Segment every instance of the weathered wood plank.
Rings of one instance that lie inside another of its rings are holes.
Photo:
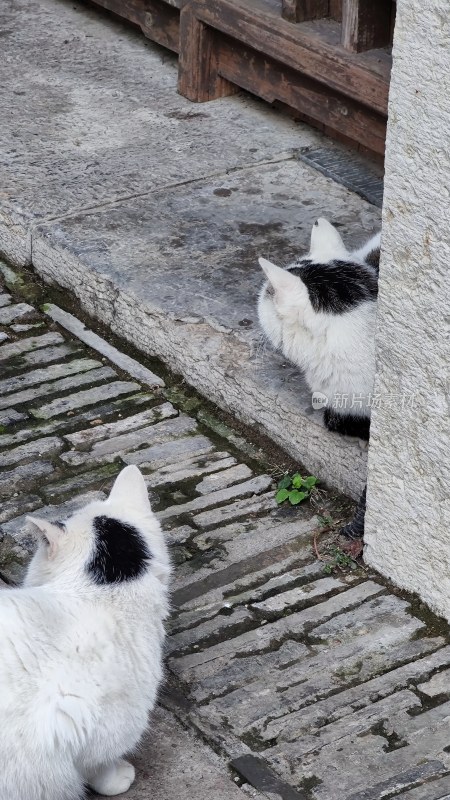
[[[392,5],[391,0],[379,0],[375,3],[371,0],[343,0],[342,15],[342,45],[351,52],[357,53],[376,48],[386,46],[390,43],[391,31],[391,19]]]
[[[181,11],[180,18],[180,48],[178,86],[180,94],[195,102],[203,102],[236,93],[237,89],[235,85],[231,84],[221,76],[218,70],[218,54],[214,46],[214,31],[201,20],[196,13],[196,7],[189,2]]]
[[[269,9],[264,0],[208,0],[207,4],[199,0],[190,0],[189,11],[205,24],[243,43],[269,58],[288,66],[303,75],[322,83],[330,89],[362,103],[381,115],[387,115],[390,65],[382,59],[376,66],[345,50],[334,42],[330,43],[327,38],[329,32],[334,35],[333,25],[340,27],[330,19],[327,23],[327,32],[320,28],[316,31],[311,27],[315,24],[293,25]],[[185,37],[181,36],[181,41],[184,48]]]
[[[319,123],[376,153],[383,154],[386,130],[386,119],[352,100],[344,97],[317,82],[305,77],[294,70],[225,37],[216,34],[215,50],[219,58],[221,74],[230,81],[272,103],[278,101],[302,113],[315,123]]]
[[[146,37],[175,52],[179,52],[179,18],[180,8],[187,0],[90,0],[94,3],[118,15],[139,26]]]
[[[329,8],[330,4],[329,0],[282,0],[282,15],[285,20],[296,23],[308,20],[321,18],[329,15]]]
[[[329,16],[336,20],[341,21],[342,17],[342,0],[330,0]]]

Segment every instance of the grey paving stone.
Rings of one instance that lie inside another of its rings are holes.
[[[82,322],[72,315],[53,304],[47,304],[45,309],[47,314],[55,321],[87,345],[103,355],[120,369],[124,371],[129,375],[150,388],[165,386],[164,381],[150,370],[129,356],[121,352],[92,331],[86,328]]]
[[[16,411],[15,409],[6,408],[6,409],[0,411],[0,425],[5,427],[14,424],[27,418],[27,416],[25,413]]]
[[[276,642],[281,643],[283,638],[287,638],[290,632],[299,635],[307,624],[319,622],[337,614],[344,609],[353,608],[369,598],[378,595],[383,591],[383,587],[371,581],[367,581],[342,593],[325,602],[263,626],[227,641],[222,642],[202,652],[171,660],[171,665],[175,672],[185,678],[195,674],[199,676],[198,667],[213,661],[215,672],[231,658],[237,655],[241,658],[246,654],[256,654],[262,651],[270,645],[274,646]]]
[[[170,419],[154,423],[118,436],[95,442],[89,452],[85,453],[74,451],[64,454],[62,459],[71,466],[103,461],[114,460],[117,456],[137,449],[144,444],[157,444],[172,440],[193,432],[198,428],[194,419],[183,415]],[[170,417],[174,414],[168,403],[164,413],[162,412],[160,418]]]
[[[33,366],[39,364],[48,364],[63,359],[80,351],[80,346],[75,343],[66,343],[50,347],[46,347],[33,351],[25,353],[21,356],[21,366]]]
[[[294,769],[299,769],[304,755],[349,736],[363,736],[371,733],[373,728],[381,723],[388,733],[392,730],[397,730],[397,724],[400,719],[404,721],[411,718],[411,714],[422,709],[421,701],[414,693],[405,689],[373,703],[360,710],[322,727],[317,731],[313,731],[298,738],[293,742],[288,744],[284,742],[265,751],[265,757],[273,764],[278,764],[282,761]]]
[[[265,570],[251,574],[235,583],[220,587],[198,597],[181,606],[174,621],[175,628],[181,630],[210,618],[224,609],[230,609],[238,605],[250,604],[260,598],[271,594],[281,587],[300,582],[309,586],[312,577],[323,576],[323,570],[320,564],[312,564],[293,570],[287,569],[299,558],[294,556]],[[264,580],[268,574],[273,574],[268,580]],[[247,584],[252,588],[245,590]],[[347,585],[341,582],[341,588]],[[276,575],[277,570],[283,574]]]
[[[9,339],[8,335],[4,332],[1,332],[0,330],[0,344],[3,342],[8,340]]]
[[[271,510],[277,508],[274,490],[258,497],[240,500],[235,501],[231,504],[196,514],[193,519],[196,525],[203,528],[209,528],[213,526],[217,526],[245,516],[249,516]],[[204,541],[199,536],[199,542]],[[204,540],[209,536],[205,535]]]
[[[48,332],[48,333],[19,340],[0,347],[0,362],[34,350],[52,345],[62,344],[64,340],[62,336],[56,332]]]
[[[36,426],[29,428],[22,428],[10,434],[0,435],[0,448],[14,445],[31,439],[67,431],[68,427],[72,427],[76,425],[83,426],[90,422],[93,429],[102,424],[104,418],[108,419],[112,416],[121,417],[121,409],[129,412],[153,400],[153,396],[143,393],[126,398],[114,400],[108,404],[92,409],[81,409],[74,416],[43,422]],[[0,424],[2,424],[2,413],[8,414],[11,410],[0,412]],[[26,419],[28,415],[20,414],[17,419]],[[13,422],[18,420],[14,417]]]
[[[299,557],[292,556],[277,564],[273,564],[270,568],[253,573],[241,579],[236,583],[217,588],[182,605],[176,616],[174,623],[177,629],[183,629],[189,627],[195,622],[210,618],[224,608],[232,608],[237,605],[242,605],[258,599],[274,591],[279,588],[301,580],[307,580],[322,574],[322,567],[318,564],[307,565],[293,570],[289,569]],[[246,590],[246,585],[252,587]],[[267,580],[268,575],[272,576]]]
[[[291,779],[295,780],[306,774],[320,774],[322,783],[314,789],[313,796],[323,800],[366,800],[378,800],[431,777],[448,772],[447,759],[444,750],[448,741],[448,733],[449,707],[441,706],[413,717],[401,714],[390,723],[388,718],[386,729],[382,728],[379,734],[369,733],[364,736],[350,734],[313,752],[304,754],[300,766],[289,765]],[[340,771],[339,785],[337,787],[334,764],[346,762],[348,758],[352,758],[352,771]],[[389,746],[389,737],[394,733],[404,739],[404,745],[396,749]],[[407,739],[402,732],[407,720],[409,725]],[[277,768],[282,769],[281,762]]]
[[[253,473],[247,465],[243,464],[239,464],[216,474],[212,475],[205,478],[195,486],[196,492],[202,494],[206,494],[212,491],[215,491],[223,489],[233,484],[251,477]]]
[[[0,308],[7,306],[11,303],[11,295],[2,292],[1,294],[0,292]]]
[[[293,663],[289,663],[282,669],[270,668],[261,676],[254,677],[251,653],[247,651],[247,657],[236,659],[235,664],[239,671],[234,676],[234,683],[229,684],[226,662],[208,662],[192,671],[197,683],[191,693],[198,702],[209,701],[207,706],[200,706],[199,715],[213,725],[226,721],[237,737],[250,736],[262,742],[266,739],[267,721],[280,720],[280,726],[288,715],[306,708],[320,700],[335,695],[338,691],[358,682],[362,684],[413,658],[427,653],[439,643],[413,639],[418,627],[407,622],[405,629],[394,631],[387,622],[383,627],[378,626],[375,635],[368,634],[357,636],[343,645],[334,643],[332,647],[314,647],[312,654]],[[273,653],[277,646],[275,641],[267,652]]]
[[[7,325],[15,320],[31,312],[34,313],[34,308],[26,303],[18,303],[18,304],[7,306],[0,309],[0,325]]]
[[[77,476],[53,483],[47,483],[41,490],[42,494],[48,502],[55,502],[63,495],[74,493],[84,492],[90,487],[95,484],[100,484],[101,489],[109,490],[120,468],[117,466],[112,469],[110,464],[103,467],[76,475]]]
[[[252,603],[252,608],[269,615],[278,612],[283,612],[289,609],[325,596],[329,593],[347,588],[352,579],[350,575],[346,582],[340,578],[329,577],[325,577],[315,582],[308,583],[303,586],[294,588],[260,602]]]
[[[28,332],[34,329],[44,327],[45,324],[42,320],[41,322],[29,323],[23,323],[13,324],[9,327],[16,333],[21,333]]]
[[[177,484],[189,479],[201,477],[203,475],[208,475],[217,471],[224,470],[236,464],[236,459],[225,452],[214,453],[210,456],[207,455],[196,458],[187,459],[177,464],[170,464],[157,470],[146,476],[147,487],[152,488],[167,484]]]
[[[116,381],[111,383],[102,385],[94,388],[71,394],[69,396],[58,398],[37,408],[30,409],[30,413],[38,419],[48,419],[73,410],[100,403],[112,397],[116,397],[122,394],[128,394],[139,389],[138,385],[134,383],[125,381]],[[96,382],[116,375],[110,367],[104,367],[100,370],[94,370],[86,376],[86,380],[82,381],[78,378],[63,379],[73,382],[72,386],[79,385],[83,383]],[[66,385],[63,389],[70,388]],[[61,381],[61,385],[65,381]]]
[[[171,544],[176,544],[178,545],[186,543],[191,537],[195,533],[195,529],[188,525],[182,525],[175,528],[170,529],[170,531],[166,531],[166,535],[168,540]]]
[[[212,506],[224,503],[232,497],[258,494],[268,488],[272,482],[271,476],[265,475],[260,475],[249,480],[218,491],[214,491],[206,495],[201,496],[179,506],[173,506],[163,510],[160,514],[160,519],[165,519],[185,513],[189,513]]]
[[[396,796],[401,800],[449,800],[450,796],[450,774],[440,778],[427,782],[410,790]]]
[[[174,581],[174,598],[177,603],[183,604],[212,590],[228,585],[231,580],[238,581],[251,574],[268,567],[274,568],[277,563],[291,556],[298,560],[307,561],[311,553],[311,520],[305,520],[295,523],[280,524],[275,521],[268,525],[266,520],[242,520],[242,533],[236,532],[236,524],[232,525],[232,534],[229,538],[228,528],[214,531],[219,538],[220,558],[211,558],[209,553],[207,563],[196,563],[194,567],[189,563],[179,568]],[[226,545],[221,541],[225,535]],[[208,548],[215,547],[212,541]]]
[[[39,517],[53,521],[62,521],[89,503],[101,499],[105,499],[105,493],[101,491],[91,491],[75,497],[60,504],[55,505],[51,504],[39,508]],[[4,523],[1,528],[1,534],[13,537],[25,547],[29,547],[34,540],[33,528],[27,520],[27,514],[22,514]]]
[[[0,560],[0,575],[7,583],[15,585],[21,583],[25,574],[31,551],[34,549],[34,543],[30,543],[30,548],[25,548],[9,536],[5,536],[1,539]]]
[[[432,676],[430,680],[424,683],[418,684],[417,688],[424,694],[431,698],[441,695],[446,695],[450,694],[450,668],[449,668]]]
[[[207,641],[222,639],[233,634],[243,627],[248,627],[256,622],[255,618],[249,610],[245,608],[238,608],[229,614],[223,615],[218,614],[215,618],[203,622],[187,630],[175,634],[171,636],[167,644],[167,653],[172,654],[178,652],[182,652],[186,650],[191,651],[200,646],[204,647]]]
[[[450,662],[450,647],[442,647],[444,640],[439,638],[432,638],[409,642],[399,653],[400,657],[410,658],[411,662],[390,670],[384,674],[332,695],[296,712],[287,713],[269,721],[259,735],[268,742],[275,740],[294,741],[303,736],[316,731],[326,724],[340,719],[383,698],[428,675],[434,670]],[[428,651],[434,651],[429,655],[423,655]]]
[[[44,383],[50,381],[59,379],[98,368],[102,366],[101,362],[92,359],[84,358],[79,358],[66,363],[50,365],[50,366],[25,372],[20,374],[0,381],[0,394],[4,395],[11,392],[17,392],[26,387]]]
[[[191,457],[209,454],[214,450],[214,446],[211,441],[204,436],[199,435],[173,441],[143,449],[133,453],[127,453],[122,457],[125,463],[138,465],[143,470],[151,469],[155,470],[167,465],[172,465]]]
[[[109,367],[103,367],[95,369],[91,368],[86,372],[77,374],[48,383],[44,383],[0,398],[0,408],[17,405],[27,404],[47,395],[56,394],[64,392],[86,384],[102,381],[115,376],[114,371]],[[64,404],[64,400],[69,404],[69,398],[61,398],[53,402]],[[28,409],[33,416],[39,416],[33,409]]]
[[[40,460],[25,464],[21,464],[13,469],[0,472],[0,497],[7,497],[19,489],[24,489],[30,483],[37,481],[53,472],[55,468],[48,462],[40,462]]]
[[[61,439],[57,437],[44,437],[44,438],[24,444],[10,450],[6,450],[0,453],[0,467],[8,466],[19,462],[43,457],[54,454],[59,453],[63,447],[63,443]]]
[[[146,426],[151,423],[172,417],[177,416],[178,412],[171,403],[162,403],[164,404],[150,408],[131,416],[118,420],[114,422],[100,425],[79,431],[72,434],[67,434],[64,438],[75,447],[84,450],[97,442],[124,434]]]
[[[0,508],[0,524],[1,524],[13,519],[18,516],[33,511],[42,505],[42,499],[36,495],[25,495],[21,494],[21,495],[2,502]]]

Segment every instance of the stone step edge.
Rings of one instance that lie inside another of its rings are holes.
[[[182,323],[154,305],[147,310],[139,301],[138,319],[134,319],[133,309],[137,309],[137,298],[111,282],[110,277],[96,273],[78,259],[75,246],[60,248],[47,238],[45,225],[35,229],[33,236],[33,268],[46,283],[68,290],[77,298],[83,311],[144,354],[158,358],[210,401],[273,441],[308,471],[327,485],[357,500],[360,496],[366,482],[367,448],[358,440],[328,432],[323,425],[301,409],[288,420],[274,397],[266,392],[263,375],[259,383],[248,374],[247,364],[234,363],[231,370],[229,360],[224,358],[224,344],[241,348],[246,346],[231,332],[219,332],[206,322],[194,324]],[[108,343],[85,329],[84,325],[54,304],[48,303],[43,308],[56,321],[77,336],[90,346],[100,342],[103,351],[111,358]],[[199,348],[206,340],[209,344],[209,361],[198,359]],[[134,364],[141,370],[146,368],[131,358],[125,371],[135,370]],[[8,276],[10,280],[12,271],[8,266]]]

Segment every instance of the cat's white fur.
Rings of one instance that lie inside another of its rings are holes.
[[[126,792],[134,779],[134,768],[121,757],[137,745],[147,725],[148,715],[155,703],[162,672],[163,621],[168,613],[168,582],[170,571],[168,553],[160,527],[151,509],[144,480],[137,467],[129,466],[120,473],[107,500],[90,504],[67,521],[65,531],[45,520],[33,519],[41,539],[22,588],[0,590],[0,800],[78,800],[83,797],[86,784],[104,796]],[[153,557],[146,572],[138,578],[118,584],[98,585],[90,579],[85,568],[94,546],[93,517],[105,515],[135,527],[144,538]]]
[[[274,292],[273,297],[266,294],[267,282],[263,287],[259,297],[258,312],[261,326],[274,347],[282,351],[285,357],[302,369],[311,391],[323,393],[331,401],[336,402],[336,398],[364,398],[350,409],[353,415],[370,416],[370,396],[373,390],[375,370],[375,353],[374,344],[376,303],[372,301],[365,302],[343,314],[333,314],[315,311],[311,305],[307,288],[298,277],[262,258],[258,260]],[[365,259],[372,251],[380,247],[380,233],[376,234],[361,248],[352,252],[348,251],[338,231],[327,220],[320,218],[312,229],[310,251],[306,258],[323,265],[337,259],[360,263],[362,269],[367,269]]]

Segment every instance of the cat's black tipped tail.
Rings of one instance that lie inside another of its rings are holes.
[[[324,411],[324,421],[328,430],[339,433],[342,435],[354,436],[364,440],[368,440],[370,431],[370,418],[366,417],[349,414],[342,414],[332,408],[327,407]]]
[[[349,523],[340,530],[340,534],[350,539],[355,540],[362,539],[364,534],[364,527],[366,507],[366,494],[367,486],[366,486],[361,496],[354,516],[350,523]]]

